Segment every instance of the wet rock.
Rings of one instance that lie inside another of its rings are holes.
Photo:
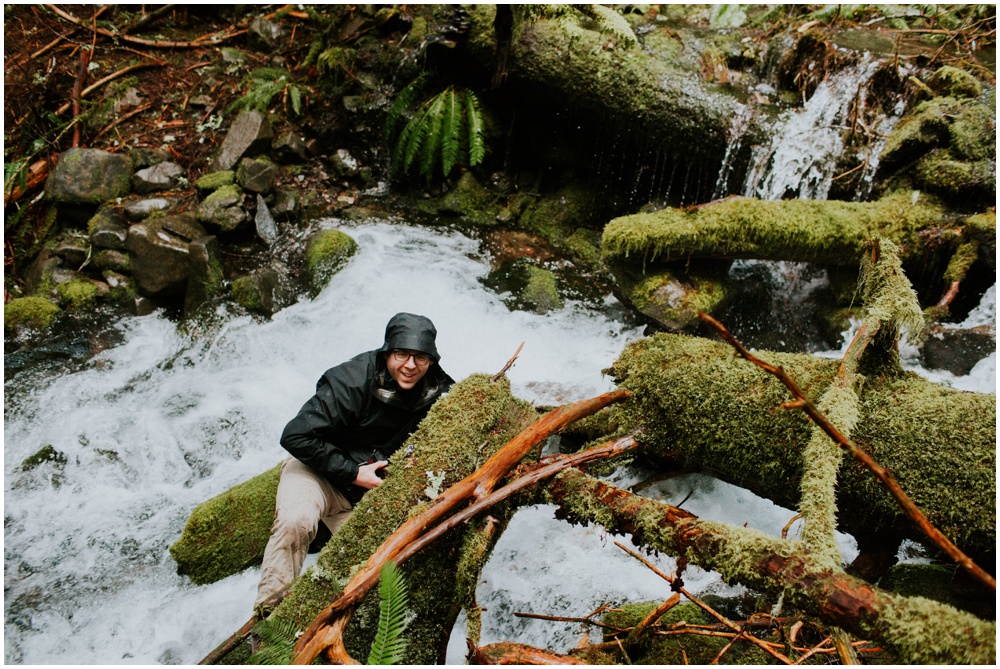
[[[542,262],[554,259],[555,255],[546,241],[538,236],[519,231],[504,230],[492,232],[484,238],[491,257],[491,264],[495,269],[510,261],[520,258],[529,258]]]
[[[438,209],[439,213],[461,216],[469,222],[486,226],[496,225],[498,207],[494,201],[493,195],[478,182],[471,172],[464,172],[460,177],[453,188],[441,199]]]
[[[177,189],[182,183],[184,178],[184,169],[174,162],[163,162],[138,171],[132,177],[132,185],[135,192],[141,194],[146,194],[154,192]]]
[[[257,209],[255,219],[257,234],[265,243],[270,244],[274,242],[278,236],[278,232],[274,217],[272,215],[262,195],[257,194]]]
[[[304,140],[297,134],[290,132],[285,132],[278,136],[274,141],[272,145],[272,154],[277,162],[284,164],[302,163],[308,159],[310,152]]]
[[[185,318],[191,317],[199,307],[220,293],[223,279],[223,273],[218,257],[218,242],[215,236],[205,236],[191,242],[189,246],[189,271],[184,304],[184,314]]]
[[[60,267],[60,260],[48,250],[42,250],[29,267],[24,277],[26,294],[31,295],[49,291],[53,284],[52,276]]]
[[[125,214],[131,221],[139,221],[149,217],[152,214],[158,212],[166,212],[175,207],[179,201],[175,198],[155,197],[157,198],[145,198],[128,203],[124,207]]]
[[[133,168],[136,170],[144,169],[169,160],[171,155],[166,151],[161,149],[136,148],[129,151],[129,156],[133,163]]]
[[[220,152],[215,162],[216,170],[228,170],[233,168],[242,157],[256,155],[270,148],[273,137],[273,132],[268,115],[255,111],[243,111],[236,118],[222,143]]]
[[[78,268],[85,263],[90,252],[90,245],[88,236],[73,233],[69,233],[62,238],[55,246],[53,250],[54,255],[60,258],[70,267]]]
[[[213,172],[205,175],[195,181],[194,185],[197,190],[202,193],[210,193],[223,187],[233,185],[235,181],[235,172],[231,170],[222,170],[224,171]]]
[[[143,296],[135,296],[131,306],[132,313],[137,316],[143,316],[151,314],[156,310],[156,307],[152,300]]]
[[[274,201],[270,209],[272,214],[275,218],[287,220],[295,218],[300,207],[300,198],[296,191],[289,189],[278,189],[274,195]]]
[[[926,368],[946,370],[958,376],[967,375],[980,360],[996,350],[996,329],[986,325],[967,329],[960,329],[937,326],[932,328],[921,348],[921,361]]]
[[[528,281],[522,296],[525,302],[530,305],[535,313],[544,314],[563,307],[564,302],[559,294],[555,276],[551,271],[535,266],[527,267]]]
[[[313,290],[316,294],[324,288],[332,276],[344,266],[349,258],[358,250],[357,242],[347,234],[338,230],[321,230],[312,237],[307,246],[306,253],[307,269]]]
[[[110,298],[118,303],[125,304],[134,303],[135,295],[135,284],[133,280],[127,276],[112,270],[106,270],[102,272],[103,279],[110,289]]]
[[[46,198],[57,203],[96,205],[126,195],[130,192],[133,167],[131,159],[126,156],[95,149],[78,149],[64,151],[48,177],[45,187]]]
[[[268,46],[273,47],[282,39],[284,32],[281,26],[263,17],[257,17],[251,22],[250,27],[251,32],[262,40]]]
[[[232,286],[233,299],[247,310],[269,316],[274,314],[284,306],[285,298],[282,294],[279,274],[273,270],[267,269],[234,280]]]
[[[222,187],[210,194],[199,206],[196,211],[197,219],[204,224],[216,228],[221,232],[226,233],[236,230],[244,223],[249,220],[249,215],[243,205],[243,193],[236,185]]]
[[[722,302],[727,293],[725,280],[720,274],[704,275],[674,271],[664,267],[648,268],[648,271],[624,263],[612,262],[610,268],[619,286],[623,299],[638,311],[668,330],[680,330],[692,327],[698,323],[697,310],[712,313]]]
[[[94,247],[106,249],[124,249],[127,235],[128,225],[123,216],[115,209],[105,207],[100,209],[88,223],[88,229],[90,233],[90,240]]]
[[[58,306],[49,300],[39,297],[23,297],[14,299],[4,305],[4,327],[6,331],[17,332],[28,327],[41,330],[48,328],[52,323],[61,310]]]
[[[91,264],[99,270],[107,270],[124,273],[129,271],[129,258],[127,253],[122,250],[112,249],[101,249],[94,253],[91,259]]]
[[[333,176],[337,179],[351,178],[357,175],[359,171],[359,162],[345,149],[338,149],[335,153],[328,157],[328,161],[333,172]]]
[[[187,214],[154,218],[134,225],[130,228],[126,244],[129,254],[129,264],[140,291],[149,296],[164,295],[182,290],[190,272],[189,257],[189,246],[191,242],[207,235],[203,227]]]
[[[34,454],[24,459],[20,466],[20,471],[29,471],[36,468],[41,465],[49,462],[64,465],[68,462],[65,454],[57,450],[50,444],[43,447]]]
[[[96,302],[98,295],[98,289],[94,282],[80,278],[75,278],[59,285],[56,290],[62,305],[69,311],[83,311],[92,308]]]
[[[244,158],[240,163],[236,173],[236,182],[245,190],[257,193],[267,193],[271,191],[277,178],[277,166],[266,158]]]
[[[983,92],[982,84],[968,72],[951,66],[940,67],[930,78],[927,84],[939,95],[957,98],[978,98]]]

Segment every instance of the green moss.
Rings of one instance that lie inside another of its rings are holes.
[[[600,243],[600,235],[595,231],[579,228],[562,241],[562,246],[568,250],[575,260],[592,268],[597,267],[601,262]]]
[[[201,585],[214,582],[261,562],[274,517],[275,500],[281,467],[279,465],[201,504],[192,511],[181,536],[169,549],[180,575],[188,575],[194,583]]]
[[[562,308],[564,302],[559,294],[555,276],[551,271],[530,264],[526,269],[528,277],[527,284],[522,294],[524,301],[533,306],[533,310],[538,313],[543,313]]]
[[[232,186],[235,182],[235,172],[231,170],[225,170],[204,175],[195,181],[194,185],[199,192],[211,192],[226,186]]]
[[[892,195],[872,203],[800,200],[768,201],[740,198],[728,200],[692,211],[668,209],[653,213],[631,215],[614,219],[605,228],[602,245],[606,256],[624,257],[637,256],[641,259],[663,261],[682,260],[702,256],[745,257],[802,261],[839,265],[856,265],[868,238],[880,235],[904,246],[912,253],[917,251],[916,236],[920,229],[943,223],[944,210],[932,204],[912,204],[905,196]]]
[[[983,89],[981,84],[968,72],[952,66],[943,66],[933,73],[930,79],[930,85],[944,96],[959,98],[977,98],[982,95]]]
[[[250,311],[259,311],[263,308],[263,304],[258,281],[252,276],[244,276],[234,279],[231,290],[234,301]]]
[[[357,565],[363,564],[397,526],[407,518],[414,504],[426,499],[427,471],[446,471],[444,489],[475,470],[481,463],[534,419],[536,414],[529,404],[512,397],[506,378],[492,384],[488,376],[476,374],[455,385],[449,393],[436,403],[406,444],[389,459],[389,475],[383,484],[365,495],[350,518],[321,552],[315,569],[295,581],[290,595],[274,612],[304,627],[338,594]],[[458,564],[463,564],[463,581],[468,581],[471,573],[479,569],[487,553],[476,540],[468,544],[480,557],[473,559],[457,555],[467,529],[460,529],[401,565],[410,588],[410,607],[415,616],[406,633],[411,640],[405,663],[430,664],[438,660],[438,652],[451,630],[458,603]],[[377,593],[370,593],[353,617],[344,637],[354,658],[366,658],[377,624]]]
[[[464,171],[453,188],[442,198],[438,208],[439,212],[459,215],[466,221],[475,225],[492,226],[497,224],[497,215],[499,208],[493,195],[479,184],[471,172]]]
[[[950,97],[944,97],[922,102],[898,125],[887,140],[882,152],[881,160],[890,163],[905,163],[934,148],[947,145],[949,140],[949,128],[951,121],[964,107],[962,102]]]
[[[995,111],[981,104],[971,104],[962,109],[955,117],[949,128],[950,148],[958,158],[973,161],[988,160],[996,161],[996,124]]]
[[[955,160],[949,151],[937,151],[922,158],[915,167],[914,174],[915,183],[920,187],[954,199],[969,196],[977,199],[996,191],[995,163],[987,160],[972,162]]]
[[[320,231],[310,239],[306,252],[306,263],[314,291],[319,292],[328,283],[330,279],[347,261],[357,251],[358,246],[355,240],[344,232],[332,229]]]
[[[97,297],[97,288],[92,282],[80,279],[74,279],[65,283],[58,285],[56,289],[61,301],[68,310],[75,311],[85,310],[90,308],[95,304]]]
[[[712,274],[683,273],[659,266],[647,273],[641,273],[633,267],[621,262],[611,262],[610,266],[628,301],[639,311],[669,329],[679,330],[698,323],[697,311],[710,313],[726,298],[728,286],[725,278]]]
[[[67,462],[67,458],[65,454],[57,450],[51,445],[46,445],[34,454],[22,461],[20,468],[23,471],[29,471],[47,462],[51,462],[64,466]]]
[[[4,328],[8,331],[14,331],[26,326],[44,330],[50,326],[55,318],[61,311],[57,305],[46,299],[39,297],[21,297],[12,300],[4,305]]]
[[[965,277],[971,267],[978,258],[979,254],[979,244],[975,241],[970,241],[960,245],[950,260],[943,277],[945,283],[949,284],[956,281],[962,281]]]
[[[872,329],[878,329],[883,337],[894,342],[899,339],[900,332],[906,330],[912,342],[923,328],[923,318],[916,295],[902,268],[899,248],[889,240],[879,239],[867,247],[862,257],[859,287],[864,305],[864,320]],[[877,247],[877,262],[872,261]]]

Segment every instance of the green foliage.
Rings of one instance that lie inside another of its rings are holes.
[[[475,94],[467,90],[462,91],[450,87],[424,103],[399,134],[394,149],[392,163],[395,174],[399,176],[409,173],[414,166],[419,164],[419,172],[429,183],[436,173],[447,178],[458,163],[473,166],[480,164],[485,156],[485,142],[483,134],[483,120]],[[415,82],[401,92],[387,119],[385,129],[387,140],[391,141],[404,109],[414,100],[423,83],[419,77]]]
[[[390,560],[384,563],[381,570],[379,585],[380,611],[378,629],[366,664],[395,664],[401,661],[408,642],[402,635],[407,625],[408,592],[402,573],[394,562]]]
[[[22,189],[26,187],[27,181],[27,171],[26,169],[28,164],[26,159],[12,161],[11,163],[4,162],[4,194],[9,195],[15,187]]]
[[[263,112],[269,109],[274,98],[280,95],[286,111],[290,102],[293,113],[297,115],[301,113],[302,108],[303,88],[291,81],[291,73],[284,69],[278,68],[258,68],[249,73],[243,81],[243,85],[247,86],[246,93],[229,105],[226,111],[230,113],[237,109],[255,110]]]
[[[298,630],[295,624],[287,620],[272,615],[255,625],[252,631],[259,639],[263,647],[247,659],[248,664],[274,665],[291,663]]]

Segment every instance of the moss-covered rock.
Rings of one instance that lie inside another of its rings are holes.
[[[364,563],[399,524],[431,503],[426,492],[430,472],[444,473],[443,489],[468,475],[537,416],[532,406],[512,396],[506,378],[493,383],[487,375],[476,374],[455,385],[449,393],[436,403],[418,429],[389,460],[389,474],[382,485],[368,492],[355,508],[353,514],[320,553],[317,565],[295,581],[290,594],[272,614],[304,628],[341,590],[356,567]],[[406,633],[410,643],[403,661],[408,664],[432,664],[438,662],[462,601],[462,592],[474,591],[478,576],[490,550],[464,540],[482,527],[474,522],[470,527],[460,528],[401,565],[410,590],[410,610],[413,616]],[[354,658],[363,659],[368,655],[378,621],[378,593],[373,590],[353,616],[345,634],[347,648]],[[502,505],[489,511],[503,526],[511,509]],[[476,556],[466,558],[469,550],[475,550]]]
[[[14,332],[26,327],[31,327],[44,330],[50,326],[61,310],[57,305],[49,300],[39,297],[20,297],[12,300],[4,305],[4,327],[6,331]]]
[[[274,518],[275,501],[280,471],[279,465],[201,504],[193,510],[179,539],[170,546],[170,553],[177,565],[178,574],[189,576],[193,582],[200,585],[214,582],[261,562]]]
[[[439,213],[458,215],[468,222],[479,226],[492,226],[497,224],[498,207],[495,196],[480,184],[471,172],[465,171],[461,175],[455,185],[441,200],[438,209]]]
[[[195,188],[200,192],[205,193],[211,193],[225,186],[232,186],[235,182],[235,172],[231,170],[222,170],[224,171],[213,172],[205,175],[196,180],[194,183]]]
[[[68,461],[65,454],[57,450],[50,444],[43,447],[34,454],[24,459],[21,464],[20,469],[23,471],[29,471],[36,468],[41,465],[50,462],[55,463],[58,465],[65,465]]]
[[[712,272],[708,266],[702,271],[685,271],[679,268],[657,266],[644,273],[639,268],[627,263],[612,261],[607,264],[615,277],[625,302],[663,327],[672,330],[682,330],[698,324],[697,310],[712,314],[729,293],[730,282],[724,272]]]
[[[93,282],[82,279],[74,279],[57,286],[56,290],[64,306],[70,311],[80,311],[85,310],[91,307],[96,303],[98,291],[97,287]]]
[[[222,186],[208,195],[196,210],[197,219],[204,224],[216,227],[222,233],[232,232],[251,219],[243,204],[243,193],[237,185],[233,184],[227,186]]]
[[[527,267],[528,280],[522,295],[524,301],[531,305],[535,312],[544,314],[550,311],[562,308],[564,302],[559,293],[555,275],[549,270],[535,266]]]
[[[952,66],[943,66],[933,73],[928,83],[939,95],[957,98],[976,98],[982,95],[983,90],[982,85],[973,75],[966,71]]]
[[[358,249],[357,242],[347,234],[339,230],[330,229],[320,231],[311,238],[307,246],[306,253],[307,270],[313,291],[317,293],[324,288],[332,276],[344,266],[349,259]]]
[[[799,505],[803,449],[811,437],[812,426],[803,413],[780,408],[792,397],[777,379],[734,355],[729,345],[681,335],[660,334],[628,345],[610,370],[622,387],[635,393],[632,399],[611,409],[623,431],[643,433],[643,444],[654,451],[678,451],[688,466],[698,467],[792,509]],[[908,373],[878,378],[863,368],[868,377],[860,391],[859,418],[851,438],[880,464],[890,470],[905,491],[938,528],[969,553],[991,561],[996,547],[995,490],[995,395],[957,392]],[[841,530],[862,534],[877,532],[923,539],[885,487],[853,458],[842,466],[838,480],[837,501]],[[840,362],[804,354],[758,353],[760,357],[783,368],[815,402],[828,389]]]

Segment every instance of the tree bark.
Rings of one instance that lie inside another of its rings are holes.
[[[838,570],[831,570],[826,559],[815,560],[803,542],[782,540],[751,529],[702,520],[685,511],[611,487],[574,469],[560,474],[546,490],[550,500],[559,507],[558,515],[573,521],[599,523],[611,532],[630,535],[643,546],[685,558],[688,563],[719,572],[728,583],[739,582],[751,588],[776,595],[783,594],[786,605],[797,606],[827,622],[865,638],[877,640],[894,650],[904,663],[995,663],[996,626],[948,606],[920,598],[898,597]]]

